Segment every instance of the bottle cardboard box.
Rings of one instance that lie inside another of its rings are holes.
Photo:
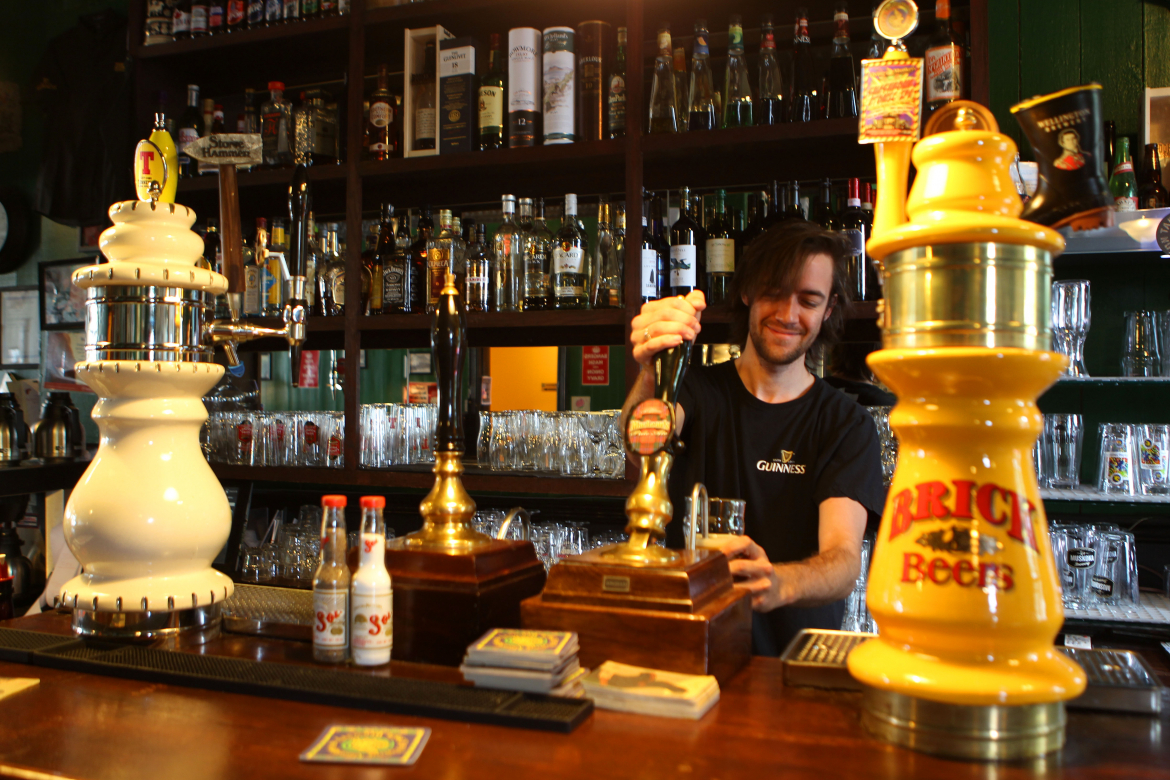
[[[405,30],[403,125],[403,157],[433,156],[439,154],[442,146],[441,122],[436,121],[436,142],[435,149],[415,150],[413,145],[414,135],[414,120],[415,86],[412,82],[413,76],[424,72],[424,61],[427,42],[435,42],[435,68],[436,76],[434,84],[436,112],[441,111],[441,99],[438,74],[441,41],[455,37],[441,25],[432,27]]]
[[[438,144],[441,153],[471,151],[477,147],[477,117],[478,103],[475,80],[477,42],[468,36],[442,40],[439,45],[439,66],[440,98],[437,121],[440,140]]]

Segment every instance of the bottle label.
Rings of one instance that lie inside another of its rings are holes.
[[[608,96],[608,128],[610,132],[624,132],[626,123],[626,83],[623,75],[615,74],[610,77]]]
[[[544,137],[546,141],[572,141],[575,137],[575,72],[574,33],[569,30],[554,30],[544,33],[543,60],[543,105]]]
[[[658,297],[657,278],[658,252],[653,249],[642,248],[641,253],[641,279],[642,297],[654,299]]]
[[[173,14],[172,25],[172,30],[174,34],[185,33],[190,33],[191,16],[190,12],[184,11],[176,7]]]
[[[196,5],[192,4],[191,13],[190,29],[192,33],[206,33],[208,25],[208,13],[206,5]]]
[[[237,425],[236,433],[239,450],[242,453],[250,453],[252,448],[253,438],[253,426],[251,421],[245,420]]]
[[[799,44],[809,44],[811,41],[808,29],[808,23],[807,18],[799,17],[796,21],[794,29],[794,43]]]
[[[259,271],[261,270],[256,266],[250,265],[245,267],[244,271],[245,275],[245,292],[243,304],[243,313],[245,316],[250,315],[257,315],[261,313],[260,298],[259,290],[260,286]]]
[[[705,33],[696,33],[693,45],[693,56],[704,55],[709,55],[709,50],[707,38],[707,34]],[[742,28],[739,28],[740,32],[740,43],[742,46]]]
[[[244,21],[245,17],[245,0],[229,0],[227,7],[227,23],[230,25],[237,25]]]
[[[434,108],[417,108],[414,113],[414,137],[415,141],[435,138],[435,115],[436,113]]]
[[[449,267],[447,259],[444,255],[435,253],[439,256],[430,255],[428,261],[428,305],[433,306],[437,304],[441,296],[441,292],[445,283],[445,277]]]
[[[676,245],[670,247],[670,287],[686,287],[693,288],[697,286],[697,247],[693,245]]]
[[[224,24],[224,8],[222,3],[213,3],[209,5],[208,20],[208,25],[209,29],[221,29]]]
[[[479,104],[478,125],[481,131],[486,130],[496,130],[502,133],[503,125],[503,87],[491,85],[479,87]]]
[[[372,125],[381,128],[388,126],[390,124],[392,116],[392,110],[390,104],[385,101],[378,101],[371,104],[369,112],[369,118]]]
[[[310,446],[314,446],[318,443],[319,437],[319,426],[312,422],[308,422],[304,424],[303,435],[304,444]]]
[[[1137,198],[1130,196],[1115,197],[1115,211],[1122,212],[1132,212],[1137,210]]]
[[[1091,577],[1090,588],[1093,593],[1102,597],[1109,597],[1113,595],[1114,581],[1107,577],[1095,575]]]
[[[313,597],[314,620],[313,643],[316,647],[343,648],[347,646],[347,593],[343,591],[320,591],[314,590]]]
[[[393,261],[384,273],[383,282],[383,301],[385,306],[393,305],[401,307],[406,303],[403,293],[403,270],[401,261]]]
[[[283,5],[283,16],[285,19],[294,18],[299,18],[300,6],[300,0],[284,0]]]
[[[734,273],[735,257],[735,243],[733,239],[727,238],[713,238],[707,240],[705,245],[707,266],[708,273]]]
[[[729,52],[734,51],[743,51],[743,31],[741,25],[730,25],[728,35],[729,41],[728,46]]]
[[[178,149],[181,153],[186,145],[199,139],[199,133],[193,128],[188,127],[178,129]]]
[[[957,65],[960,61],[961,54],[953,43],[931,48],[926,51],[924,63],[924,79],[926,87],[926,99],[928,103],[955,100],[961,97],[961,82]]]
[[[341,437],[336,434],[330,436],[328,443],[328,458],[333,459],[340,457],[342,452],[342,442]]]
[[[265,11],[265,21],[279,21],[282,17],[282,0],[266,0]]]
[[[671,34],[666,29],[657,33],[657,43],[659,55],[664,55],[668,57],[672,56]]]
[[[1069,566],[1073,568],[1088,568],[1094,565],[1095,561],[1095,554],[1092,548],[1079,548],[1069,548],[1067,555],[1067,561]]]
[[[1127,453],[1112,452],[1106,454],[1107,460],[1107,484],[1113,486],[1121,486],[1129,482],[1130,476],[1130,459]]]
[[[851,256],[864,258],[866,253],[865,250],[865,242],[863,230],[852,228],[840,231],[840,233],[847,243],[847,252]]]
[[[576,274],[582,273],[584,260],[584,250],[580,247],[573,247],[566,250],[562,247],[555,247],[552,256],[552,269],[554,274],[563,274],[567,273]]]
[[[1150,481],[1156,484],[1163,483],[1166,479],[1166,461],[1162,456],[1158,444],[1150,438],[1144,437],[1140,444],[1140,466],[1149,473]]]
[[[386,649],[392,646],[393,629],[392,620],[393,613],[392,604],[392,594],[389,589],[379,594],[359,595],[356,586],[353,593],[352,614],[351,644],[353,648],[371,650]]]
[[[509,91],[508,108],[509,112],[534,112],[540,109],[537,104],[540,88],[538,64],[540,58],[539,39],[532,35],[532,31],[517,29],[509,31],[508,78],[508,87]]]
[[[247,4],[247,20],[250,25],[258,24],[262,22],[264,17],[264,0],[250,0]]]

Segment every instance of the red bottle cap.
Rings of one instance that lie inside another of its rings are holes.
[[[276,81],[272,81],[268,83],[268,91],[278,90],[282,91],[286,88],[283,82]]]
[[[863,186],[863,191],[864,195],[862,199],[864,203],[873,203],[873,186],[869,182],[865,182]]]
[[[848,189],[847,198],[852,199],[860,199],[860,184],[858,178],[850,178],[848,181]]]
[[[384,509],[386,502],[384,496],[362,496],[360,499],[360,506],[363,508]]]
[[[343,495],[326,495],[322,497],[322,506],[329,508],[345,508],[347,505],[347,498]]]

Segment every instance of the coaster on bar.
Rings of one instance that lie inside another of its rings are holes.
[[[429,739],[431,729],[424,727],[400,727],[335,725],[326,728],[310,747],[300,755],[300,761],[313,762],[407,766],[415,763]]]

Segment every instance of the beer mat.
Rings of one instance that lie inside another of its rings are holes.
[[[501,666],[511,666],[540,669],[554,669],[561,665],[565,659],[575,654],[579,648],[577,636],[574,632],[566,632],[514,629],[493,629],[468,647],[467,656],[469,662],[480,665]]]
[[[555,688],[562,685],[580,670],[579,664],[574,656],[571,663],[556,673],[515,669],[464,665],[459,668],[465,678],[480,687],[548,694]]]
[[[584,689],[582,683],[583,678],[589,673],[589,670],[583,667],[579,667],[575,672],[558,686],[550,691],[548,695],[559,697],[576,698],[580,698],[584,697]]]
[[[614,703],[659,702],[654,708],[661,709],[663,701],[667,703],[665,708],[685,710],[697,708],[705,704],[712,695],[718,697],[719,687],[715,677],[711,676],[686,674],[626,665],[611,661],[607,661],[583,679],[582,683],[588,696],[599,706],[604,706],[601,702]]]
[[[0,699],[3,699],[33,687],[39,685],[39,678],[6,678],[0,677]]]
[[[469,653],[463,660],[463,665],[470,668],[512,670],[527,675],[554,677],[563,673],[571,667],[579,664],[575,653],[561,661],[556,667],[549,667],[541,665],[506,663],[491,663],[473,659]]]
[[[415,764],[431,735],[431,729],[424,727],[394,727],[334,725],[326,728],[309,749],[300,754],[300,761],[311,762],[405,766]]]
[[[1164,689],[1156,675],[1149,667],[1139,654],[1131,651],[1110,649],[1077,649],[1066,647],[1058,649],[1078,664],[1085,673],[1087,685],[1082,695],[1065,703],[1069,709],[1088,709],[1156,715],[1161,712]]]

